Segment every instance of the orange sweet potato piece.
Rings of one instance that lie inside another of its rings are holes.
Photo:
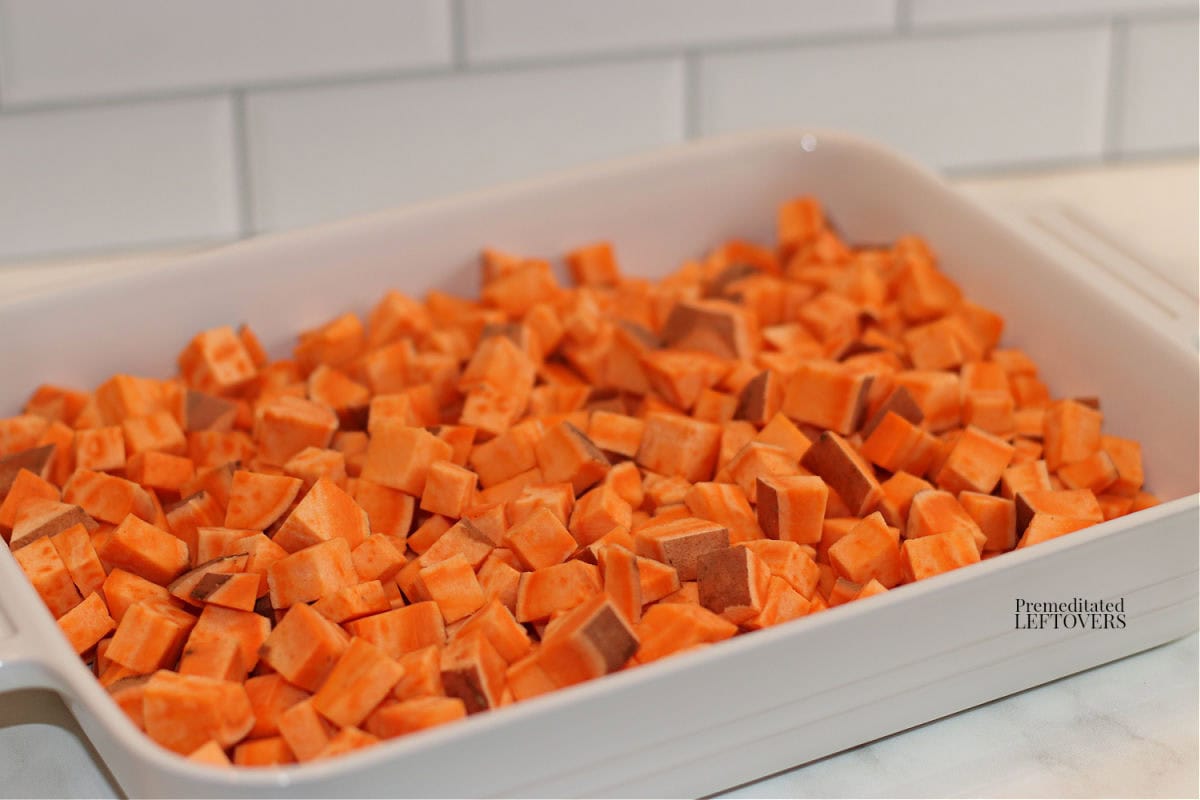
[[[1103,417],[1102,412],[1070,399],[1051,403],[1044,418],[1043,437],[1044,455],[1048,469],[1056,473],[1061,466],[1083,460],[1102,447],[1101,432]]]
[[[58,619],[59,626],[76,652],[82,654],[93,646],[116,628],[116,623],[109,614],[103,599],[98,592],[93,592]]]
[[[852,434],[861,424],[866,406],[866,399],[872,380],[872,376],[852,373],[840,364],[812,361],[803,363],[792,375],[786,387],[784,400],[781,408],[782,412],[795,421],[817,426],[844,435]]]
[[[640,663],[648,663],[704,643],[712,643],[726,639],[737,633],[737,626],[702,606],[683,603],[655,604],[647,609],[640,624],[634,629],[639,645],[635,658]]]
[[[420,509],[450,517],[461,517],[466,508],[470,506],[476,489],[477,477],[475,473],[449,460],[441,460],[430,463],[421,497]]]
[[[98,529],[98,524],[78,506],[44,499],[34,499],[22,505],[15,518],[9,541],[10,550],[16,551],[42,537],[56,535],[74,526],[84,526],[85,535]]]
[[[578,545],[556,514],[547,507],[541,505],[527,519],[511,528],[504,536],[503,545],[514,553],[526,570],[536,570],[563,562],[575,551]]]
[[[747,548],[762,560],[773,576],[781,579],[804,598],[811,598],[816,588],[819,575],[819,569],[809,552],[802,546],[790,541],[765,539],[743,543],[737,546]]]
[[[133,573],[159,584],[167,584],[187,568],[189,561],[188,547],[184,542],[167,532],[130,514],[117,527],[98,550],[99,557],[105,562]]]
[[[80,468],[75,471],[63,488],[62,501],[80,506],[94,519],[116,525],[122,522],[128,515],[133,514],[143,519],[154,518],[154,508],[150,495],[134,482],[100,472]]]
[[[224,520],[224,527],[265,531],[289,509],[299,493],[302,483],[299,478],[240,470],[236,470],[233,474]]]
[[[361,638],[352,638],[326,679],[311,700],[314,708],[326,718],[344,727],[357,725],[388,695],[403,673],[403,667],[373,644]]]
[[[324,719],[312,705],[311,697],[291,705],[279,715],[278,722],[279,733],[298,760],[302,762],[314,759],[325,749],[337,731],[337,727]]]
[[[297,551],[271,564],[266,570],[272,606],[279,610],[314,601],[359,582],[354,566],[350,546],[345,538],[336,537]]]
[[[535,455],[544,480],[549,483],[569,482],[576,494],[581,494],[605,476],[610,468],[609,461],[588,436],[569,422],[563,422],[549,429],[534,447]]]
[[[615,607],[628,623],[635,624],[641,620],[643,601],[641,574],[637,556],[630,550],[619,545],[607,545],[597,550],[597,559],[601,574],[604,592],[610,597]]]
[[[1019,548],[1031,546],[1096,524],[1095,520],[1068,517],[1045,513],[1035,513],[1025,527],[1017,546]]]
[[[953,494],[939,490],[925,490],[917,493],[912,499],[904,536],[907,540],[957,530],[966,531],[982,547],[986,539],[979,526]]]
[[[310,697],[308,692],[292,685],[278,673],[250,677],[244,684],[255,718],[254,726],[248,734],[248,739],[258,739],[279,736],[279,719],[286,710]]]
[[[189,386],[197,390],[213,394],[225,394],[244,384],[254,377],[256,370],[254,363],[241,340],[230,327],[221,327],[198,334],[178,357],[178,364],[180,373]]]
[[[719,425],[690,419],[680,415],[657,412],[646,416],[642,438],[634,460],[643,468],[666,476],[679,476],[690,482],[711,480],[714,473],[721,440],[721,429]]]
[[[979,561],[980,555],[973,536],[967,531],[957,529],[951,531],[905,540],[901,546],[901,560],[907,580],[920,580]]]
[[[569,529],[576,541],[587,546],[617,527],[629,528],[632,523],[633,510],[628,501],[623,498],[614,486],[606,482],[590,490],[576,502],[570,516]]]
[[[706,552],[700,555],[697,565],[697,585],[700,604],[737,625],[757,615],[762,611],[767,598],[768,586],[771,575],[769,567],[748,548],[730,547],[725,549]]]
[[[947,457],[933,479],[936,485],[953,493],[968,491],[990,494],[999,482],[1004,471],[1011,461],[1014,451],[1012,445],[1002,439],[973,426],[967,426],[956,440]]]
[[[814,544],[820,541],[822,522],[824,518],[829,494],[827,484],[819,477],[794,475],[790,476],[762,476],[757,479],[757,516],[760,527],[767,537],[800,544]]]
[[[260,457],[273,464],[282,465],[307,447],[327,448],[338,425],[337,415],[327,407],[299,397],[283,396],[258,409],[254,425],[254,437]]]
[[[805,455],[801,462],[802,466],[821,477],[846,504],[853,515],[862,516],[875,508],[882,498],[882,490],[872,468],[850,445],[845,439],[830,431],[824,431]]]
[[[437,461],[449,461],[454,449],[447,443],[422,428],[389,425],[372,435],[362,473],[362,478],[406,493],[415,497],[422,496],[430,466]]]
[[[368,718],[366,724],[367,730],[381,739],[393,738],[458,720],[467,716],[467,711],[463,700],[457,697],[416,697],[393,703],[386,703],[374,711]]]
[[[499,706],[505,683],[505,675],[508,664],[481,630],[451,642],[441,654],[441,679],[446,695],[462,700],[467,713],[472,714]]]
[[[57,487],[27,469],[20,469],[12,483],[6,496],[0,506],[0,529],[11,529],[15,524],[18,513],[26,506],[41,500],[57,501],[61,498]]]
[[[192,615],[160,600],[142,600],[127,608],[115,630],[112,641],[106,651],[106,658],[139,674],[147,674],[175,663],[188,636],[196,621]]]
[[[151,677],[144,689],[144,718],[147,734],[159,744],[178,753],[189,753],[211,740],[223,748],[232,746],[246,735],[255,724],[250,702],[242,684],[197,676],[183,676],[161,669]]]
[[[397,661],[404,671],[392,690],[392,696],[397,700],[402,701],[425,697],[439,697],[444,695],[441,679],[440,659],[442,648],[437,645],[431,645],[402,655]]]
[[[352,497],[330,480],[323,478],[315,483],[311,489],[295,507],[273,537],[273,541],[288,551],[294,553],[307,547],[337,538],[345,540],[351,549],[358,546],[370,533],[367,513],[356,503]]]
[[[345,629],[353,636],[361,637],[373,643],[393,658],[399,658],[405,654],[432,645],[443,646],[446,640],[445,626],[442,614],[437,604],[431,601],[423,601],[345,623]]]
[[[975,521],[986,538],[984,552],[1000,552],[1010,550],[1017,544],[1015,503],[1010,499],[977,493],[964,491],[959,494],[958,500],[962,507]]]
[[[208,639],[230,639],[239,645],[242,664],[248,670],[253,670],[259,661],[260,649],[270,632],[271,625],[268,619],[257,613],[225,608],[213,605],[206,605],[201,613],[186,643],[186,647],[193,647]]]
[[[571,609],[592,595],[603,591],[598,567],[576,560],[572,560],[523,574],[518,588],[515,615],[519,622],[529,622],[547,620],[554,612]]]
[[[204,638],[185,646],[180,657],[177,672],[182,675],[194,675],[241,683],[245,681],[248,670],[244,667],[238,642],[231,639],[211,638]]]
[[[875,512],[850,529],[848,533],[831,546],[828,551],[829,563],[840,576],[861,585],[876,580],[886,588],[892,588],[902,581],[903,573],[900,555],[900,539],[898,529],[886,525],[881,513]]]

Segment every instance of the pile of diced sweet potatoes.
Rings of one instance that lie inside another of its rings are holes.
[[[0,532],[72,646],[137,726],[166,748],[205,762],[261,766],[324,758],[825,610],[1147,507],[1138,443],[1102,433],[1102,411],[1096,398],[1053,399],[1028,355],[999,347],[1004,320],[963,296],[921,239],[906,236],[887,248],[852,248],[838,238],[811,197],[781,207],[774,247],[733,240],[657,282],[622,276],[610,244],[592,244],[564,256],[574,286],[562,287],[547,261],[484,251],[479,301],[430,292],[422,302],[390,291],[364,320],[350,312],[301,334],[290,359],[270,360],[249,327],[202,331],[178,355],[179,377],[163,380],[118,373],[91,392],[42,385],[20,415],[0,420]]]

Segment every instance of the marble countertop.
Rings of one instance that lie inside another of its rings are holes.
[[[1196,633],[1157,648],[980,706],[723,793],[721,797],[1110,797],[1200,797],[1200,657]],[[1100,226],[1184,296],[1195,300],[1197,293],[1197,161],[1185,160],[958,180],[959,185],[986,202],[1017,211],[1046,203],[1069,206]],[[0,797],[121,797],[120,792],[58,696],[45,691],[17,691],[0,698]],[[64,281],[151,268],[180,253],[176,251],[29,265],[0,265],[0,293],[45,291]]]

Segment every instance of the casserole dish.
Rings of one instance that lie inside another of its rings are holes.
[[[554,256],[589,240],[611,239],[626,274],[656,277],[731,236],[768,241],[778,203],[800,194],[816,195],[849,243],[883,242],[911,232],[927,238],[963,291],[1006,316],[1006,344],[1023,348],[1035,359],[1055,396],[1100,395],[1108,430],[1143,442],[1147,483],[1165,502],[1149,510],[843,607],[326,762],[276,769],[220,770],[193,764],[156,746],[128,721],[72,651],[6,549],[0,547],[0,689],[39,686],[59,692],[125,792],[133,796],[678,796],[710,793],[1171,640],[1197,628],[1197,353],[1150,299],[1048,252],[917,165],[868,141],[840,133],[807,130],[753,134],[708,141],[515,185],[231,245],[143,274],[0,303],[3,374],[0,415],[14,414],[38,382],[90,387],[115,371],[163,376],[193,331],[247,321],[273,353],[286,352],[296,333],[348,310],[361,312],[388,287],[418,295],[431,288],[474,295],[480,247]],[[1028,630],[1016,626],[1016,601],[1067,601],[1124,599],[1125,627]]]

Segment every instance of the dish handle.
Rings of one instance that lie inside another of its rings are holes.
[[[60,648],[48,647],[40,621],[35,615],[46,615],[40,598],[28,581],[7,547],[0,543],[0,693],[23,689],[46,688],[61,690],[62,686],[50,664],[48,652]]]

